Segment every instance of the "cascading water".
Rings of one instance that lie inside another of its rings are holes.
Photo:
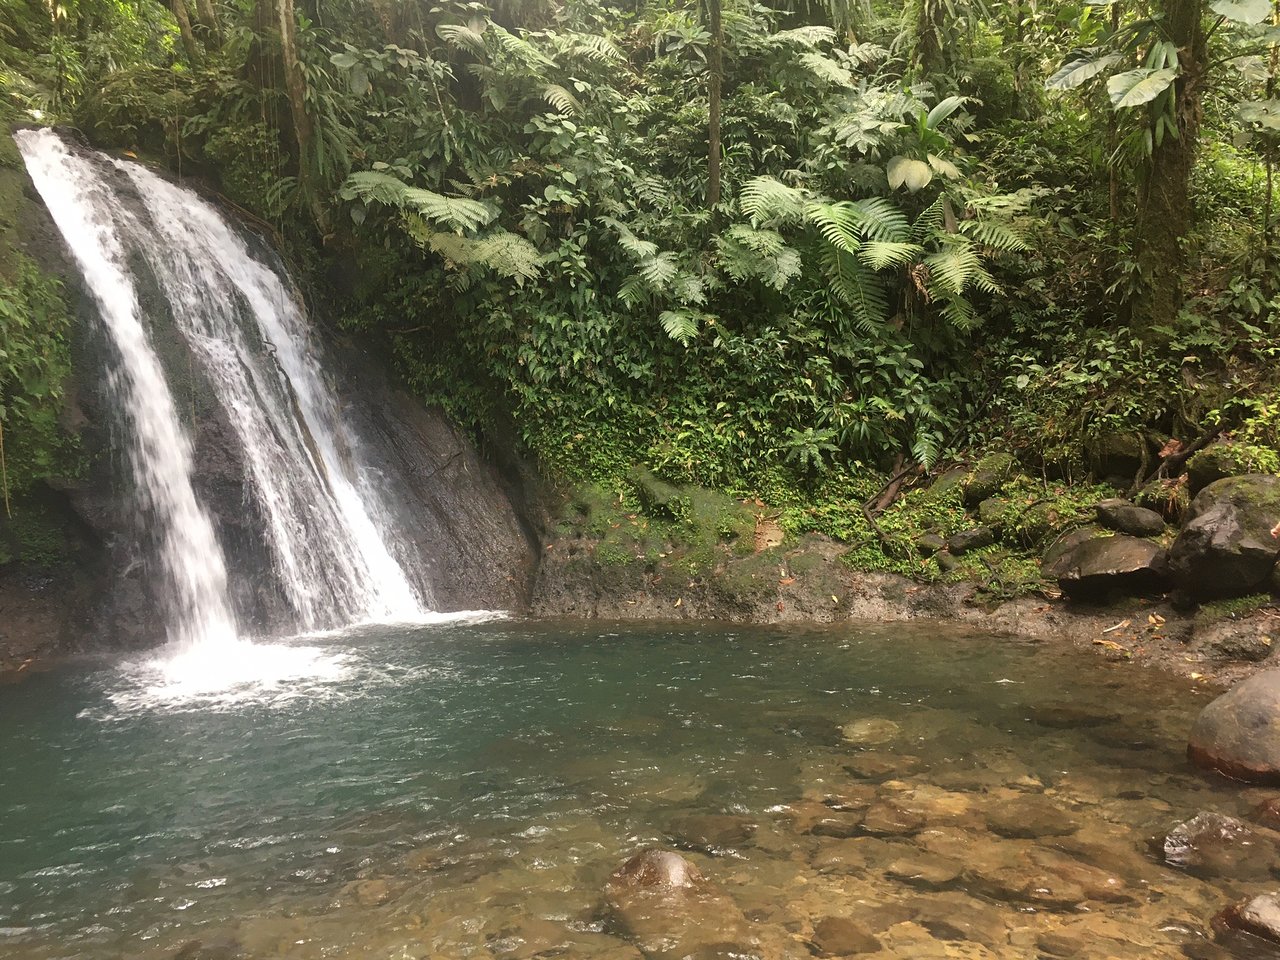
[[[31,176],[82,271],[119,358],[109,383],[128,419],[131,461],[142,504],[159,531],[170,640],[207,651],[236,639],[236,616],[229,599],[226,564],[210,517],[195,493],[192,449],[149,332],[136,281],[138,263],[151,273],[175,327],[186,341],[238,439],[278,581],[299,630],[329,629],[364,621],[419,619],[431,600],[409,547],[400,544],[379,499],[378,476],[363,463],[359,444],[347,427],[325,382],[305,316],[287,284],[205,200],[134,163],[71,149],[50,130],[29,130],[15,135]]]

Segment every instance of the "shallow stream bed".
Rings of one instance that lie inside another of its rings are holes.
[[[270,661],[275,680],[211,692],[126,663],[99,663],[41,674],[0,691],[0,955],[15,958],[168,958],[291,957],[639,959],[642,955],[603,900],[607,877],[634,852],[651,845],[681,850],[720,892],[695,957],[798,958],[858,945],[832,917],[853,921],[865,947],[888,959],[1257,957],[1211,943],[1210,917],[1239,897],[1276,888],[1268,850],[1176,870],[1150,842],[1202,810],[1246,817],[1268,795],[1200,776],[1184,762],[1185,733],[1209,694],[1185,681],[1060,649],[931,624],[796,629],[591,625],[501,621],[411,628],[373,628],[274,650],[244,647],[234,655]]]

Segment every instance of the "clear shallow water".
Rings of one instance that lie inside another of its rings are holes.
[[[564,957],[638,958],[601,910],[601,888],[610,871],[639,847],[690,838],[689,816],[745,817],[755,834],[691,857],[770,939],[764,956],[805,957],[816,922],[832,914],[865,919],[891,957],[1041,957],[1046,936],[1087,946],[1081,956],[1174,957],[1201,940],[1211,914],[1241,894],[1269,889],[1268,879],[1197,878],[1159,864],[1146,842],[1202,809],[1241,815],[1265,795],[1200,778],[1183,763],[1185,733],[1207,694],[1159,675],[1058,650],[930,625],[801,629],[566,626],[509,621],[388,627],[306,639],[278,681],[225,695],[175,695],[146,670],[115,664],[50,672],[0,690],[0,955],[24,958],[169,957],[188,940],[233,937],[250,957]],[[1008,814],[1034,824],[1048,819],[1052,835],[1017,838]],[[1085,892],[1082,902],[1049,902],[1036,883]]]

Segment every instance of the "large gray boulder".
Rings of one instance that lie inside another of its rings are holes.
[[[1165,552],[1156,544],[1146,540],[1124,535],[1106,536],[1070,534],[1049,550],[1042,566],[1043,575],[1056,580],[1065,594],[1076,599],[1101,599],[1113,592],[1140,594],[1161,590],[1165,585]]]
[[[1235,779],[1257,783],[1280,784],[1280,669],[1270,669],[1258,673],[1229,690],[1206,706],[1195,722],[1189,738],[1188,756],[1196,764]]]
[[[1201,599],[1245,595],[1255,591],[1266,583],[1280,554],[1280,540],[1270,533],[1280,520],[1280,477],[1254,474],[1217,480],[1197,494],[1191,505],[1182,530],[1169,550],[1169,572],[1176,584],[1194,597]]]
[[[1156,537],[1163,533],[1165,526],[1163,517],[1156,512],[1123,499],[1114,498],[1101,501],[1095,506],[1099,522],[1106,527],[1137,537]]]

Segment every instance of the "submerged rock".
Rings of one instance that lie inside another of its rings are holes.
[[[1241,931],[1280,945],[1280,894],[1268,893],[1229,906],[1214,919],[1215,928]]]
[[[1073,598],[1094,599],[1102,598],[1112,591],[1122,591],[1126,593],[1145,593],[1162,589],[1165,584],[1165,552],[1154,542],[1119,534],[1081,539],[1063,550],[1053,552],[1042,568],[1044,574],[1057,580],[1064,593]]]
[[[815,924],[812,944],[817,955],[823,957],[843,957],[876,952],[882,949],[881,944],[867,928],[857,921],[843,917],[829,916],[820,920]]]
[[[844,740],[852,743],[871,744],[881,744],[896,738],[900,732],[900,726],[895,722],[886,718],[878,717],[870,717],[846,723],[840,728]]]
[[[246,954],[238,941],[231,937],[215,937],[203,940],[192,940],[182,945],[174,955],[173,960],[241,960]]]
[[[1192,502],[1185,524],[1169,551],[1169,572],[1176,584],[1192,596],[1200,599],[1245,595],[1253,592],[1268,580],[1280,555],[1280,541],[1270,533],[1280,519],[1280,477],[1265,475],[1248,475],[1217,480],[1200,492]]]
[[[1109,528],[1123,533],[1142,538],[1159,536],[1164,531],[1165,525],[1163,517],[1157,512],[1134,504],[1126,500],[1114,498],[1098,502],[1096,509],[1099,523]]]
[[[689,861],[673,851],[650,849],[637,854],[621,866],[606,882],[605,901],[617,926],[651,960],[684,960],[689,957],[707,958],[740,955],[751,956],[756,942],[746,917],[730,897],[709,880]]]
[[[750,818],[742,816],[707,814],[691,814],[674,819],[666,831],[672,842],[682,849],[713,853],[743,845],[749,841],[755,833],[757,826]]]
[[[1235,779],[1259,783],[1280,783],[1280,669],[1270,669],[1261,672],[1237,685],[1205,707],[1195,722],[1189,738],[1188,755],[1195,764]]]
[[[1163,840],[1162,851],[1164,862],[1202,876],[1218,876],[1238,879],[1268,876],[1277,850],[1271,839],[1238,819],[1214,812],[1201,812],[1191,819],[1176,826]]]

